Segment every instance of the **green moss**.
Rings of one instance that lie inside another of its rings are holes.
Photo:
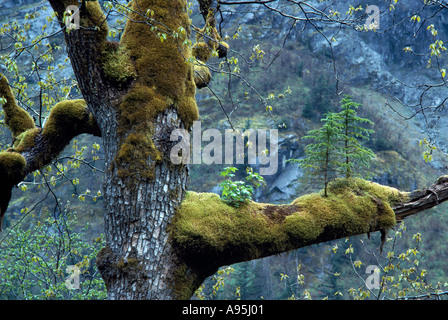
[[[210,9],[208,12],[204,28],[198,30],[196,42],[193,46],[192,51],[194,57],[204,63],[208,61],[212,57],[212,53],[215,49],[218,53],[218,56],[221,58],[225,57],[229,48],[228,44],[222,40],[216,28],[216,21],[214,16],[215,14],[214,10]]]
[[[5,122],[8,127],[11,131],[14,137],[16,137],[25,131],[31,129],[35,127],[34,121],[30,115],[24,110],[17,105],[14,97],[9,86],[8,81],[1,73],[0,76],[0,97],[4,97],[6,99],[6,103],[3,107],[5,114]]]
[[[395,215],[392,209],[393,204],[406,200],[406,194],[401,192],[396,189],[381,185],[361,179],[337,179],[329,184],[328,189],[328,197],[323,197],[322,194],[313,194],[304,196],[295,200],[293,204],[300,208],[298,212],[285,218],[285,229],[287,233],[298,240],[307,242],[315,239],[327,229],[331,228],[336,232],[345,232],[349,235],[355,235],[369,232],[376,229],[387,230],[396,224]]]
[[[132,133],[127,136],[125,141],[120,148],[115,160],[119,167],[119,176],[125,176],[139,178],[153,178],[153,171],[155,163],[161,160],[161,154],[157,151],[149,134],[137,133]],[[149,158],[153,159],[155,161],[150,164]]]
[[[26,161],[24,157],[18,153],[14,152],[0,152],[0,180],[3,186],[8,185],[12,186],[16,184],[22,180],[25,172],[26,165]]]
[[[395,215],[391,206],[407,199],[406,194],[395,189],[360,179],[336,180],[329,185],[328,197],[324,197],[321,193],[310,194],[298,198],[289,205],[275,206],[251,202],[237,209],[228,205],[216,194],[188,192],[173,222],[172,235],[175,242],[189,252],[197,252],[214,255],[229,254],[226,250],[243,251],[250,257],[257,258],[259,251],[276,253],[322,241],[355,235],[377,230],[386,230],[395,224]]]
[[[152,140],[153,124],[153,120],[157,113],[165,109],[168,102],[154,92],[154,90],[144,85],[136,84],[134,88],[125,96],[121,104],[121,119],[118,133],[121,137],[121,145],[118,153],[115,159],[115,163],[118,167],[120,176],[130,176],[152,178],[154,161],[151,166],[151,160],[155,161],[160,159],[161,155],[156,149]]]
[[[118,46],[118,43],[116,44],[112,42],[106,42],[104,51],[103,52],[102,63],[105,75],[111,80],[120,84],[125,84],[132,80],[136,78],[136,72],[133,64],[130,58],[129,53],[123,46]]]
[[[286,234],[281,232],[281,226],[273,224],[263,212],[266,205],[252,202],[241,206],[237,209],[226,204],[218,195],[210,193],[202,193],[188,192],[184,200],[180,209],[177,213],[173,227],[173,235],[175,239],[179,244],[187,246],[194,251],[204,252],[224,251],[227,247],[248,246],[255,246],[270,243],[281,242],[286,240]]]
[[[13,148],[11,148],[11,151],[19,152],[19,153],[29,149],[33,147],[35,145],[35,141],[37,137],[41,132],[41,128],[33,128],[35,129],[30,129],[22,133],[18,136],[17,137],[14,142]]]
[[[194,95],[194,80],[192,76],[192,65],[186,62],[191,56],[191,49],[182,43],[189,34],[176,38],[167,33],[167,28],[171,30],[178,30],[180,26],[186,30],[190,30],[190,20],[185,10],[186,2],[182,0],[170,1],[141,0],[133,3],[131,8],[136,12],[129,15],[131,20],[127,24],[120,45],[125,47],[134,63],[138,78],[137,82],[141,86],[145,86],[153,91],[153,100],[165,101],[165,109],[174,105],[178,110],[185,109],[190,115],[185,112],[181,113],[186,117],[182,119],[187,126],[192,125],[192,121],[197,119],[198,113],[196,105],[184,97]],[[152,18],[161,23],[156,26],[161,29],[153,29],[141,15],[145,16],[146,12],[141,12],[143,8],[149,8],[155,12]],[[160,36],[166,34],[166,39],[162,41]],[[128,94],[134,94],[132,88]],[[161,24],[167,27],[162,28]]]
[[[57,103],[52,109],[43,129],[42,134],[47,140],[51,141],[55,148],[58,147],[63,147],[74,137],[82,133],[89,133],[99,135],[98,129],[92,114],[88,110],[84,100],[78,99],[80,100],[68,100]]]
[[[229,46],[226,42],[222,41],[219,41],[219,44],[217,49],[218,55],[219,58],[223,58],[227,56],[227,52],[228,52]]]
[[[207,62],[211,57],[213,48],[210,48],[207,43],[203,42],[198,42],[193,45],[192,49],[192,53],[195,58],[203,62]]]
[[[108,26],[106,18],[103,11],[102,12],[101,6],[98,1],[85,1],[80,14],[80,23],[81,27],[93,30],[95,31],[97,36],[100,40],[105,41],[108,35]]]
[[[195,83],[197,87],[198,88],[202,88],[207,86],[211,79],[211,75],[208,67],[204,65],[196,65],[194,66],[195,76]]]
[[[128,66],[126,74],[121,74],[118,68],[120,64],[117,59],[105,59],[105,64],[111,64],[106,72],[116,79],[127,79],[130,74],[136,78],[118,106],[119,136],[121,146],[114,163],[118,168],[121,177],[130,172],[140,173],[145,177],[152,177],[155,161],[163,160],[163,153],[156,148],[151,136],[154,131],[154,121],[158,115],[171,107],[175,108],[184,125],[189,129],[198,116],[198,111],[195,99],[195,85],[192,65],[187,62],[191,55],[191,47],[184,45],[185,37],[189,37],[190,21],[185,9],[187,2],[183,0],[169,1],[142,0],[132,3],[130,17],[120,42],[120,47],[117,52],[121,52]],[[146,11],[149,7],[154,13],[153,20],[160,22],[152,27],[149,19],[145,19]],[[188,31],[185,35],[178,37],[172,37],[169,30],[179,30],[179,26]]]

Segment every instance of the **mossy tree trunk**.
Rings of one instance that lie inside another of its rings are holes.
[[[127,25],[119,43],[107,42],[107,21],[97,1],[82,2],[80,9],[81,27],[66,34],[68,53],[81,90],[89,108],[97,121],[104,143],[106,168],[104,190],[106,246],[99,254],[97,263],[107,287],[109,299],[166,299],[189,298],[177,290],[176,278],[180,269],[187,272],[169,238],[169,225],[186,192],[188,176],[188,167],[184,165],[173,165],[170,160],[170,150],[174,142],[170,142],[170,133],[176,129],[189,129],[197,115],[193,67],[185,60],[191,56],[191,49],[182,42],[189,37],[190,21],[186,11],[186,0],[155,1],[151,0],[137,0],[132,3]],[[51,5],[60,18],[68,5],[78,5],[78,1],[62,1],[50,0]],[[171,34],[181,28],[186,31],[177,38]],[[152,10],[151,19],[147,14],[148,10]]]
[[[108,27],[106,19],[97,1],[82,1],[80,8],[81,27],[66,34],[67,48],[79,86],[90,110],[96,120],[103,139],[106,157],[106,168],[104,189],[106,246],[99,255],[97,263],[107,286],[109,299],[166,299],[189,298],[192,288],[199,285],[195,273],[187,267],[170,241],[169,225],[186,192],[189,168],[185,165],[174,165],[170,159],[171,148],[176,142],[170,142],[171,131],[178,129],[189,129],[198,116],[195,98],[195,88],[206,86],[211,77],[203,64],[199,66],[201,71],[199,78],[195,73],[196,66],[187,61],[192,55],[199,56],[198,50],[194,51],[184,41],[190,38],[190,21],[185,0],[135,0],[131,3],[126,27],[119,43],[107,42]],[[206,62],[215,48],[222,55],[225,48],[220,43],[215,28],[210,35],[205,35],[204,46],[199,46],[206,58],[201,57],[202,62]],[[201,3],[206,26],[214,24],[214,7],[218,3],[206,1]],[[78,1],[68,0],[49,0],[60,19],[69,5],[78,5]]]
[[[89,133],[102,137],[105,151],[106,170],[104,184],[106,247],[98,254],[97,264],[105,281],[110,299],[189,299],[205,278],[223,265],[254,259],[333,239],[391,228],[396,220],[394,209],[407,216],[448,199],[446,181],[442,179],[436,188],[408,195],[394,189],[360,181],[333,183],[327,196],[310,195],[283,206],[249,203],[237,209],[228,206],[215,195],[186,194],[188,183],[188,166],[170,162],[170,152],[174,142],[170,141],[171,131],[178,129],[189,129],[198,115],[195,99],[195,87],[206,87],[209,76],[200,62],[199,68],[186,62],[192,54],[201,62],[206,62],[214,49],[221,56],[225,55],[227,45],[221,42],[214,27],[213,11],[216,1],[206,0],[199,2],[206,24],[199,42],[191,48],[184,45],[184,40],[190,37],[190,21],[186,13],[186,0],[133,0],[126,28],[119,43],[107,42],[107,21],[97,1],[80,1],[81,28],[66,33],[67,50],[80,88],[85,100],[65,101],[54,106],[44,129],[36,127],[31,117],[15,103],[6,79],[0,77],[0,93],[8,102],[4,105],[5,121],[16,139],[14,147],[0,154],[0,219],[4,216],[12,186],[25,178],[27,174],[51,162],[73,138],[82,133]],[[61,21],[67,6],[79,4],[77,0],[48,0]],[[431,195],[438,193],[437,203]]]
[[[80,9],[72,13],[80,17],[80,26],[65,33],[68,54],[84,100],[65,101],[54,106],[44,129],[38,128],[29,114],[17,105],[6,78],[0,77],[0,95],[5,98],[5,121],[16,140],[15,146],[0,154],[0,218],[4,217],[13,186],[25,178],[27,174],[50,163],[74,137],[82,133],[91,133],[103,138],[106,168],[104,188],[106,247],[99,253],[97,264],[107,285],[108,295],[110,299],[168,299],[189,298],[193,289],[201,283],[196,274],[187,266],[170,240],[169,226],[186,192],[189,166],[172,164],[169,153],[176,142],[170,142],[171,131],[178,129],[189,129],[198,116],[195,95],[196,87],[206,86],[210,78],[205,66],[200,64],[201,76],[195,76],[196,67],[189,60],[193,53],[205,63],[213,50],[219,50],[221,57],[227,48],[220,43],[216,29],[207,27],[214,24],[213,1],[204,4],[206,25],[202,31],[202,41],[193,51],[186,40],[190,38],[190,21],[185,0],[158,1],[154,0],[136,0],[131,3],[126,26],[119,43],[107,41],[108,27],[106,17],[97,1],[48,0],[60,21],[61,27],[66,27],[63,18],[68,7]]]

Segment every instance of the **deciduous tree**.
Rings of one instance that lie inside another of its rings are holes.
[[[83,100],[66,100],[55,105],[43,128],[17,104],[5,77],[1,76],[0,87],[6,124],[15,138],[14,146],[0,154],[0,217],[4,216],[13,187],[29,174],[51,162],[73,138],[82,133],[100,136],[105,150],[104,207],[106,246],[98,255],[97,264],[105,282],[109,299],[188,299],[205,279],[223,265],[254,259],[337,238],[388,229],[399,219],[447,200],[448,183],[443,178],[430,189],[411,194],[362,180],[338,181],[328,187],[328,197],[312,194],[297,199],[288,205],[274,205],[249,202],[236,208],[227,205],[215,194],[188,193],[188,165],[170,162],[171,132],[177,129],[190,129],[198,114],[195,98],[196,87],[206,87],[210,78],[205,62],[214,55],[224,58],[228,49],[216,29],[215,15],[221,6],[231,6],[242,2],[205,0],[199,1],[205,27],[199,28],[197,42],[191,46],[191,24],[186,0],[135,0],[126,5],[118,4],[126,16],[125,30],[118,43],[108,41],[108,19],[97,1],[49,0],[61,27],[65,29],[66,7],[77,6],[81,25],[64,33],[67,51]],[[324,22],[354,26],[357,20],[345,20],[318,10],[305,1],[288,1],[288,5],[295,5],[304,14],[294,17],[272,6],[276,1],[246,1],[265,7],[295,21],[306,21],[315,26],[316,15],[322,17]]]

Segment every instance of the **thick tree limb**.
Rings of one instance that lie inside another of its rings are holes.
[[[417,213],[431,208],[439,204],[448,200],[448,176],[443,176],[438,178],[434,184],[428,188],[422,190],[418,190],[408,193],[409,200],[398,205],[393,207],[397,220],[401,220],[409,216]]]
[[[16,137],[25,131],[31,129],[35,127],[33,119],[27,112],[18,106],[13,95],[8,82],[7,78],[0,74],[0,98],[7,100],[3,107],[5,114],[5,122],[8,127],[11,131],[14,137]]]
[[[100,130],[111,125],[104,122],[112,117],[108,116],[114,112],[111,101],[118,102],[119,97],[127,88],[128,82],[122,84],[122,88],[118,89],[116,79],[112,79],[108,77],[105,68],[110,65],[111,60],[116,60],[118,45],[107,40],[109,29],[106,17],[102,10],[98,1],[58,0],[48,0],[57,16],[61,27],[65,32],[65,39],[67,46],[67,52],[71,62],[75,76],[78,81],[77,84],[89,108],[97,121]],[[63,19],[65,13],[70,6],[74,6],[79,7],[79,11],[76,13],[79,17],[79,26],[72,30],[66,30],[66,23]],[[120,60],[121,67],[124,71],[125,66]]]
[[[60,102],[53,107],[44,129],[36,127],[32,118],[26,111],[18,106],[5,77],[0,74],[0,96],[7,100],[3,107],[5,114],[5,123],[12,133],[15,140],[13,146],[4,152],[0,152],[0,229],[11,195],[11,189],[29,174],[52,162],[73,138],[80,134],[85,133],[100,136],[100,132],[92,115],[88,110],[84,100],[73,100]]]
[[[184,201],[175,218],[172,229],[172,239],[184,254],[191,268],[197,272],[198,282],[217,271],[217,267],[264,257],[315,244],[333,240],[377,231],[381,232],[381,248],[388,230],[405,217],[420,212],[437,205],[448,199],[448,175],[438,179],[435,184],[426,189],[409,193],[360,179],[341,179],[330,183],[327,198],[320,194],[312,194],[303,196],[286,205],[275,205],[250,202],[238,208],[234,208],[228,205],[215,194],[189,193]]]
[[[173,231],[173,238],[189,256],[209,256],[211,261],[215,261],[219,266],[263,257],[313,244],[355,235],[388,229],[394,226],[396,222],[392,205],[407,201],[407,194],[396,189],[359,179],[341,179],[329,183],[327,198],[322,194],[311,194],[300,197],[287,205],[264,204],[249,202],[236,208],[226,204],[218,195],[193,193],[188,194],[176,216]],[[195,257],[198,262],[203,260]]]

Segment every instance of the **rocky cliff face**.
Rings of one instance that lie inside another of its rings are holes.
[[[414,105],[422,102],[422,106],[428,108],[423,115],[421,111],[412,123],[430,136],[444,152],[448,152],[448,144],[442,135],[448,128],[448,118],[446,108],[440,108],[435,112],[429,108],[439,106],[448,96],[448,92],[445,86],[431,89],[422,96],[428,85],[438,85],[443,82],[439,72],[439,68],[446,68],[443,56],[438,67],[435,58],[430,55],[430,45],[438,39],[445,39],[448,29],[448,15],[441,13],[435,14],[438,7],[428,8],[423,12],[417,13],[425,6],[419,1],[399,1],[394,11],[388,10],[388,4],[383,1],[374,1],[368,4],[377,4],[381,11],[380,20],[380,27],[377,32],[357,32],[352,29],[344,28],[340,30],[330,28],[327,34],[335,36],[336,40],[333,44],[333,48],[337,61],[338,71],[342,80],[355,87],[368,85],[377,91],[386,94],[391,101],[398,99],[405,104]],[[318,34],[312,34],[313,30],[309,28],[304,36],[311,39],[312,49],[316,52],[321,52],[329,49],[328,43]],[[347,4],[338,1],[335,9],[341,12],[345,12]],[[433,36],[428,28],[432,23],[438,31],[438,36]],[[421,17],[421,22],[413,22],[409,19],[416,13]],[[353,6],[365,5],[365,1],[354,1]],[[418,112],[421,107],[414,107],[411,112]],[[428,61],[432,58],[432,67],[428,68]],[[404,51],[406,47],[411,48],[413,53]]]
[[[433,17],[437,8],[430,8],[420,13],[422,23],[411,22],[410,17],[424,6],[420,1],[399,1],[394,10],[389,10],[388,3],[381,1],[368,2],[377,6],[381,9],[380,28],[375,32],[360,32],[348,27],[341,28],[337,24],[330,25],[315,21],[315,26],[326,35],[326,39],[309,24],[298,23],[291,32],[291,20],[282,16],[264,11],[244,13],[238,16],[238,12],[256,11],[259,7],[253,5],[245,10],[233,9],[232,18],[239,17],[240,25],[252,26],[245,36],[255,42],[265,40],[279,46],[280,42],[272,38],[282,39],[287,36],[286,44],[297,49],[297,59],[303,59],[303,46],[311,51],[321,63],[320,67],[332,72],[331,53],[328,39],[334,38],[332,45],[338,76],[340,80],[339,89],[341,93],[351,93],[369,109],[369,113],[377,115],[383,124],[377,123],[376,130],[390,130],[389,140],[400,154],[378,154],[375,180],[406,189],[413,189],[418,185],[414,167],[419,167],[420,154],[424,149],[418,149],[418,141],[424,138],[431,139],[440,151],[431,163],[423,165],[429,176],[435,176],[445,170],[446,158],[444,153],[448,152],[448,143],[442,134],[448,130],[448,117],[446,108],[440,108],[435,112],[429,108],[439,105],[448,95],[446,87],[431,89],[423,98],[423,107],[429,107],[423,114],[420,107],[411,108],[407,106],[419,103],[422,92],[426,89],[426,84],[438,84],[442,81],[437,67],[426,68],[430,54],[429,46],[439,37],[443,39],[448,30],[448,16],[440,13]],[[299,170],[285,166],[284,171],[272,180],[272,186],[269,190],[271,200],[287,198],[290,194],[291,187],[302,174]],[[378,163],[382,163],[386,160],[400,163],[404,160],[410,168],[406,179],[390,167],[386,168],[384,173],[379,172]],[[348,2],[336,1],[329,6],[344,15],[348,8]],[[272,7],[283,10],[292,15],[300,16],[299,10],[275,2]],[[318,1],[308,1],[311,5],[324,10],[329,3]],[[427,28],[431,23],[438,29],[438,37],[434,37]],[[365,6],[365,1],[351,1],[352,7]],[[410,47],[415,54],[403,51],[405,47]],[[255,33],[253,26],[263,25]],[[411,117],[414,113],[418,114],[405,122],[404,117]],[[300,147],[294,155],[300,156]],[[311,70],[308,72],[319,72],[319,70]],[[374,93],[376,100],[370,97]],[[302,143],[296,139],[297,145]]]

